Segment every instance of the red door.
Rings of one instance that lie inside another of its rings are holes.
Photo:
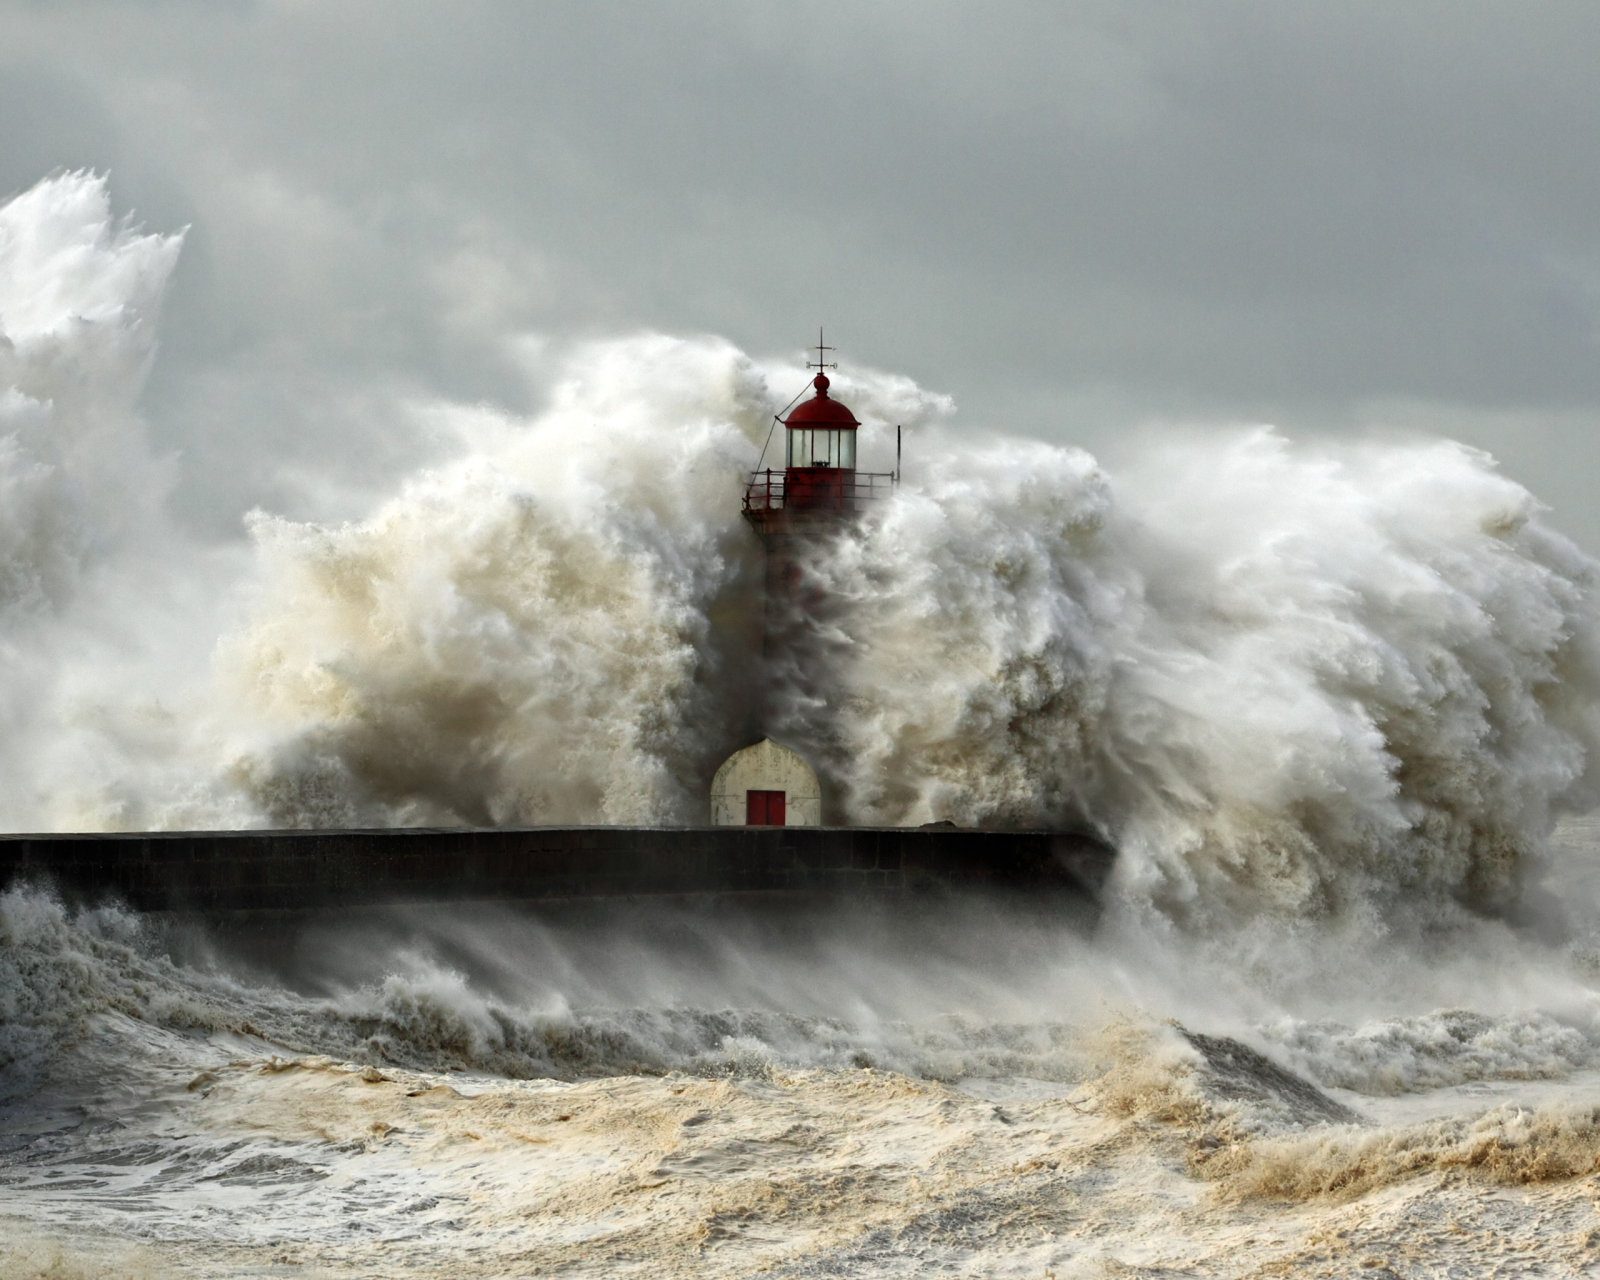
[[[786,826],[786,792],[779,790],[748,790],[746,825]]]

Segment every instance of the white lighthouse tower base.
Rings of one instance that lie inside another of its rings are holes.
[[[717,771],[711,787],[711,821],[715,825],[821,826],[821,791],[815,772],[798,753],[767,738],[763,741],[732,754]]]

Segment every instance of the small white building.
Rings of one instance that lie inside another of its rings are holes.
[[[711,820],[714,825],[821,826],[821,793],[815,773],[800,754],[769,739],[732,754],[717,771],[711,787]]]

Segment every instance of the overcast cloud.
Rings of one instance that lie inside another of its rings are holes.
[[[1600,513],[1592,499],[1600,436],[1600,7],[1574,3],[1317,3],[1235,0],[1020,4],[305,2],[23,3],[0,3],[0,193],[13,194],[60,167],[110,170],[115,201],[155,231],[191,225],[145,407],[162,446],[183,454],[177,509],[197,532],[231,538],[253,503],[298,516],[350,516],[430,450],[396,406],[430,394],[532,406],[553,346],[643,328],[720,334],[758,355],[792,352],[825,322],[846,360],[892,369],[957,397],[961,423],[1081,442],[1106,457],[1150,421],[1273,421],[1292,435],[1386,429],[1438,431],[1485,446],[1556,509],[1556,522],[1600,552]]]

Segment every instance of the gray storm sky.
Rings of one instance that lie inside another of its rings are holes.
[[[794,352],[825,322],[843,358],[902,372],[957,397],[961,423],[1079,442],[1110,460],[1149,423],[1272,421],[1294,436],[1379,429],[1444,433],[1487,448],[1555,509],[1555,522],[1600,552],[1600,6],[1576,2],[1119,0],[1114,3],[488,3],[0,0],[0,194],[16,193],[58,168],[109,169],[116,206],[158,231],[192,224],[145,405],[159,444],[185,458],[177,508],[198,532],[231,537],[253,503],[300,516],[349,516],[426,452],[393,408],[415,394],[536,403],[505,337],[533,331],[554,342],[647,329],[723,335],[756,355]]]

